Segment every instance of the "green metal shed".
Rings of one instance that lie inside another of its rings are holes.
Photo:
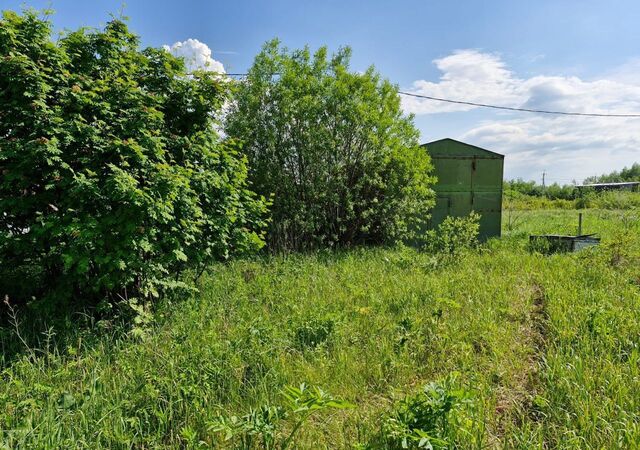
[[[436,193],[436,204],[433,210],[430,225],[433,228],[440,224],[447,216],[467,216],[472,210],[481,215],[479,238],[483,241],[491,237],[500,236],[501,230],[503,171],[504,155],[499,154],[473,145],[447,138],[431,142],[423,145],[431,157],[434,168],[434,173],[438,179],[434,189]]]

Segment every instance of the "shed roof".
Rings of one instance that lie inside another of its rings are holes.
[[[575,186],[579,188],[600,187],[613,187],[636,186],[640,185],[640,181],[629,181],[627,182],[616,182],[600,183],[596,183],[586,184]]]
[[[503,159],[504,155],[473,145],[449,138],[442,139],[423,144],[421,146],[426,148],[429,154],[433,158],[462,157],[476,156],[475,157],[490,159]]]

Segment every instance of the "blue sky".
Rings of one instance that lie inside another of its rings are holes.
[[[328,45],[331,50],[347,44],[353,48],[352,69],[361,70],[373,63],[382,74],[406,90],[422,94],[511,106],[522,106],[588,112],[640,112],[640,2],[634,1],[402,1],[263,1],[243,2],[132,0],[126,2],[105,0],[79,1],[64,0],[30,1],[0,0],[1,9],[20,9],[23,4],[37,8],[50,6],[56,11],[53,20],[57,29],[104,25],[110,14],[124,10],[132,29],[142,36],[143,45],[162,46],[193,39],[200,42],[188,51],[205,53],[204,57],[222,63],[227,72],[245,72],[263,42],[277,36],[289,47]],[[450,136],[506,154],[506,176],[539,179],[543,170],[551,181],[568,182],[640,161],[640,119],[604,119],[545,117],[523,113],[509,113],[407,100],[404,108],[414,114],[424,142]]]

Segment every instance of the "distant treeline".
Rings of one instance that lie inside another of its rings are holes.
[[[635,163],[628,168],[626,167],[619,171],[614,171],[608,174],[597,176],[592,176],[585,179],[584,184],[597,183],[624,182],[629,181],[640,181],[640,163]]]
[[[560,185],[556,183],[550,185],[544,186],[533,181],[525,181],[521,179],[517,179],[513,180],[505,180],[503,188],[505,195],[522,195],[534,197],[545,197],[551,199],[556,199],[571,200],[575,199],[578,194],[575,185],[571,184],[564,185]]]
[[[573,200],[579,197],[580,193],[574,184],[568,184],[562,185],[555,183],[544,186],[533,181],[525,181],[522,179],[504,180],[504,191],[506,195],[516,196],[520,194],[535,197],[545,197],[552,200]],[[607,183],[631,181],[640,181],[640,163],[634,163],[629,167],[625,167],[621,170],[597,176],[592,176],[585,178],[584,184],[600,183]]]

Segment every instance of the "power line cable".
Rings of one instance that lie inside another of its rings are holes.
[[[640,118],[640,114],[631,113],[627,114],[590,113],[559,111],[522,108],[495,105],[482,103],[436,97],[418,94],[402,91],[398,91],[398,94],[412,97],[434,101],[478,107],[502,110],[533,113],[555,115],[573,116],[596,117],[632,118]],[[229,76],[236,76],[240,77],[249,75],[247,73],[221,73],[218,75]]]
[[[640,118],[640,114],[616,114],[594,113],[567,112],[561,111],[542,110],[501,106],[465,101],[448,99],[423,95],[400,91],[399,94],[418,98],[442,102],[465,105],[503,110],[547,114],[574,116],[601,117],[634,118]]]

